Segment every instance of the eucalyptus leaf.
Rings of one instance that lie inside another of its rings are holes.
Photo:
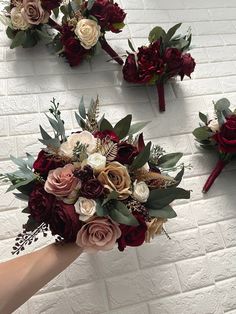
[[[166,33],[163,28],[162,28],[158,26],[157,26],[153,28],[149,34],[149,37],[148,38],[150,43],[154,42],[159,39],[161,38],[165,39]]]
[[[166,43],[170,41],[168,40],[172,40],[171,39],[175,34],[178,29],[179,29],[182,24],[183,23],[179,23],[175,25],[169,29],[166,35],[165,40]]]
[[[100,204],[100,202],[96,202],[96,212],[97,216],[102,217],[107,216],[108,214],[108,213],[107,209]]]
[[[137,133],[141,130],[148,124],[152,121],[145,121],[143,122],[139,122],[135,123],[132,125],[131,125],[128,135],[133,135]]]
[[[22,193],[13,193],[15,197],[22,201],[28,201],[29,200],[29,196]]]
[[[56,18],[59,16],[59,7],[58,7],[54,9],[53,8],[53,13]]]
[[[21,158],[17,158],[11,155],[10,156],[11,161],[17,165],[17,166],[22,167],[26,167],[26,165],[25,161]]]
[[[177,199],[189,199],[190,197],[190,191],[185,190],[181,188],[169,187],[171,188],[161,189],[156,189],[151,191],[148,200],[146,204],[146,207],[153,210],[160,209],[168,205],[172,202]]]
[[[19,31],[15,34],[17,35],[13,38],[10,48],[12,49],[19,46],[23,44],[26,38],[26,32],[24,31]]]
[[[40,130],[43,140],[48,140],[53,138],[45,131],[41,125],[39,126],[40,128]]]
[[[15,35],[16,35],[16,31],[11,28],[12,27],[7,27],[6,32],[7,35],[9,39],[14,39]]]
[[[208,124],[208,119],[207,115],[203,114],[204,113],[199,112],[199,117],[202,122],[206,125]]]
[[[43,145],[47,146],[51,146],[57,148],[59,148],[61,144],[59,138],[52,138],[47,140],[39,139],[39,140]]]
[[[105,118],[104,117],[100,124],[100,131],[102,131],[109,130],[114,131],[114,129],[110,122]]]
[[[37,29],[36,28],[36,32],[39,38],[47,42],[51,41],[52,38],[51,37],[47,32]]]
[[[148,142],[148,143],[145,147],[134,160],[131,165],[132,170],[133,169],[137,169],[140,168],[146,164],[146,162],[148,162],[150,155],[150,151],[152,143],[150,142]]]
[[[30,208],[28,206],[22,210],[22,213],[30,214]]]
[[[178,186],[182,179],[184,174],[185,168],[184,169],[184,165],[180,171],[179,171],[174,179],[175,179],[176,182],[177,180],[177,185],[175,186]]]
[[[168,205],[163,208],[159,210],[149,210],[149,216],[152,217],[168,219],[174,218],[178,215],[176,213],[170,205]]]
[[[113,192],[109,193],[107,197],[103,200],[102,205],[102,206],[106,204],[110,201],[112,200],[116,200],[118,198],[119,194],[119,193],[115,191],[111,191]]]
[[[174,167],[181,158],[182,158],[183,154],[181,153],[169,153],[171,154],[167,154],[160,157],[158,161],[158,167],[165,168],[170,168]]]
[[[215,110],[218,111],[222,111],[226,110],[230,107],[230,103],[228,99],[224,98],[223,98],[219,100],[215,103]]]
[[[115,125],[114,130],[114,131],[121,140],[127,136],[129,132],[132,119],[132,115],[128,114],[130,115],[128,115],[122,119]]]
[[[87,7],[88,10],[91,10],[94,4],[95,0],[88,0]]]
[[[86,113],[84,101],[84,97],[82,97],[80,101],[79,108],[79,112],[80,116],[84,119],[86,119]]]
[[[114,208],[115,209],[113,209],[109,211],[109,215],[114,221],[118,223],[132,226],[136,226],[139,225],[139,224],[136,218],[131,213],[128,215],[126,215],[122,213],[118,210]]]
[[[85,125],[85,121],[76,113],[78,112],[75,112],[75,115],[77,122],[82,129],[84,129],[86,124]]]
[[[211,137],[212,133],[209,131],[208,127],[204,126],[203,127],[199,127],[197,128],[193,131],[193,135],[199,140],[201,141],[203,140],[207,140]]]
[[[135,50],[132,43],[130,39],[128,39],[128,44],[131,50],[131,51],[135,52]]]

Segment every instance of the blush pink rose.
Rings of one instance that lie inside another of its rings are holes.
[[[114,246],[117,240],[121,235],[121,231],[119,225],[107,218],[100,218],[98,217],[86,223],[78,232],[77,237],[76,244],[82,248],[87,252],[96,252],[100,250],[105,251],[111,250]]]
[[[50,13],[42,8],[42,5],[40,0],[23,0],[23,7],[21,11],[22,14],[26,21],[30,24],[34,25],[38,25],[42,23],[47,23],[48,19],[49,19]]]
[[[44,188],[47,193],[54,194],[55,196],[62,197],[68,197],[74,190],[78,189],[78,185],[80,185],[80,180],[76,177],[74,176],[74,172],[75,168],[72,164],[68,164],[63,167],[64,168],[60,167],[50,171],[49,172]]]

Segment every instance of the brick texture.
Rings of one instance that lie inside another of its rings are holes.
[[[9,161],[9,154],[23,156],[25,151],[36,154],[40,147],[38,123],[42,123],[48,129],[44,114],[53,96],[61,103],[62,114],[68,129],[77,127],[73,114],[79,102],[80,97],[84,94],[86,100],[99,94],[101,101],[101,113],[106,113],[107,118],[114,122],[131,111],[135,121],[151,120],[145,131],[146,137],[161,145],[168,151],[184,151],[184,162],[193,166],[192,170],[187,170],[183,185],[193,190],[191,201],[176,201],[177,218],[168,222],[166,228],[172,239],[161,236],[137,249],[131,248],[122,253],[115,250],[95,255],[84,254],[59,276],[47,285],[18,310],[16,314],[62,314],[67,313],[92,314],[236,314],[236,233],[235,186],[236,164],[230,165],[216,182],[209,194],[203,196],[200,190],[216,160],[216,156],[210,152],[204,152],[195,145],[191,132],[198,123],[198,110],[213,113],[212,100],[216,100],[223,96],[227,97],[236,105],[236,0],[177,0],[173,1],[159,0],[119,0],[120,4],[127,10],[127,26],[120,35],[108,34],[109,42],[123,55],[127,46],[127,41],[129,37],[135,46],[145,43],[148,33],[154,25],[159,24],[166,28],[178,22],[183,22],[182,30],[185,31],[191,24],[193,35],[193,48],[192,53],[198,64],[191,80],[172,80],[166,87],[167,110],[165,114],[159,114],[155,88],[131,85],[123,81],[119,65],[106,61],[110,58],[104,53],[76,69],[71,69],[62,59],[52,56],[43,45],[27,50],[19,49],[9,50],[9,42],[1,25],[0,30],[0,172],[15,169]],[[11,249],[14,239],[26,217],[19,211],[25,204],[14,199],[13,194],[5,194],[6,185],[0,184],[0,262],[11,258]],[[53,241],[50,237],[34,244],[27,252],[38,248]]]

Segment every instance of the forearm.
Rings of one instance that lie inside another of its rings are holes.
[[[68,266],[82,253],[82,249],[74,244],[65,244],[64,246],[52,244],[32,253],[23,256],[4,263],[0,264],[0,314],[6,314],[11,313],[26,301],[48,282],[64,270]]]

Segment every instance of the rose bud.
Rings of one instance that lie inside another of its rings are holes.
[[[143,203],[147,202],[150,192],[148,187],[146,183],[143,181],[137,182],[137,179],[134,183],[132,196],[133,198],[141,203]]]
[[[86,221],[92,217],[96,212],[96,203],[94,200],[85,198],[83,197],[79,197],[78,201],[75,204],[75,210],[78,215],[79,213],[79,219],[82,221]]]
[[[87,165],[91,166],[94,171],[98,173],[105,168],[106,164],[106,157],[98,153],[94,153],[90,155],[89,155],[87,159]]]
[[[96,199],[100,197],[103,193],[104,192],[104,188],[102,184],[96,179],[89,179],[91,180],[84,181],[80,190],[80,195],[86,198],[91,199]]]

